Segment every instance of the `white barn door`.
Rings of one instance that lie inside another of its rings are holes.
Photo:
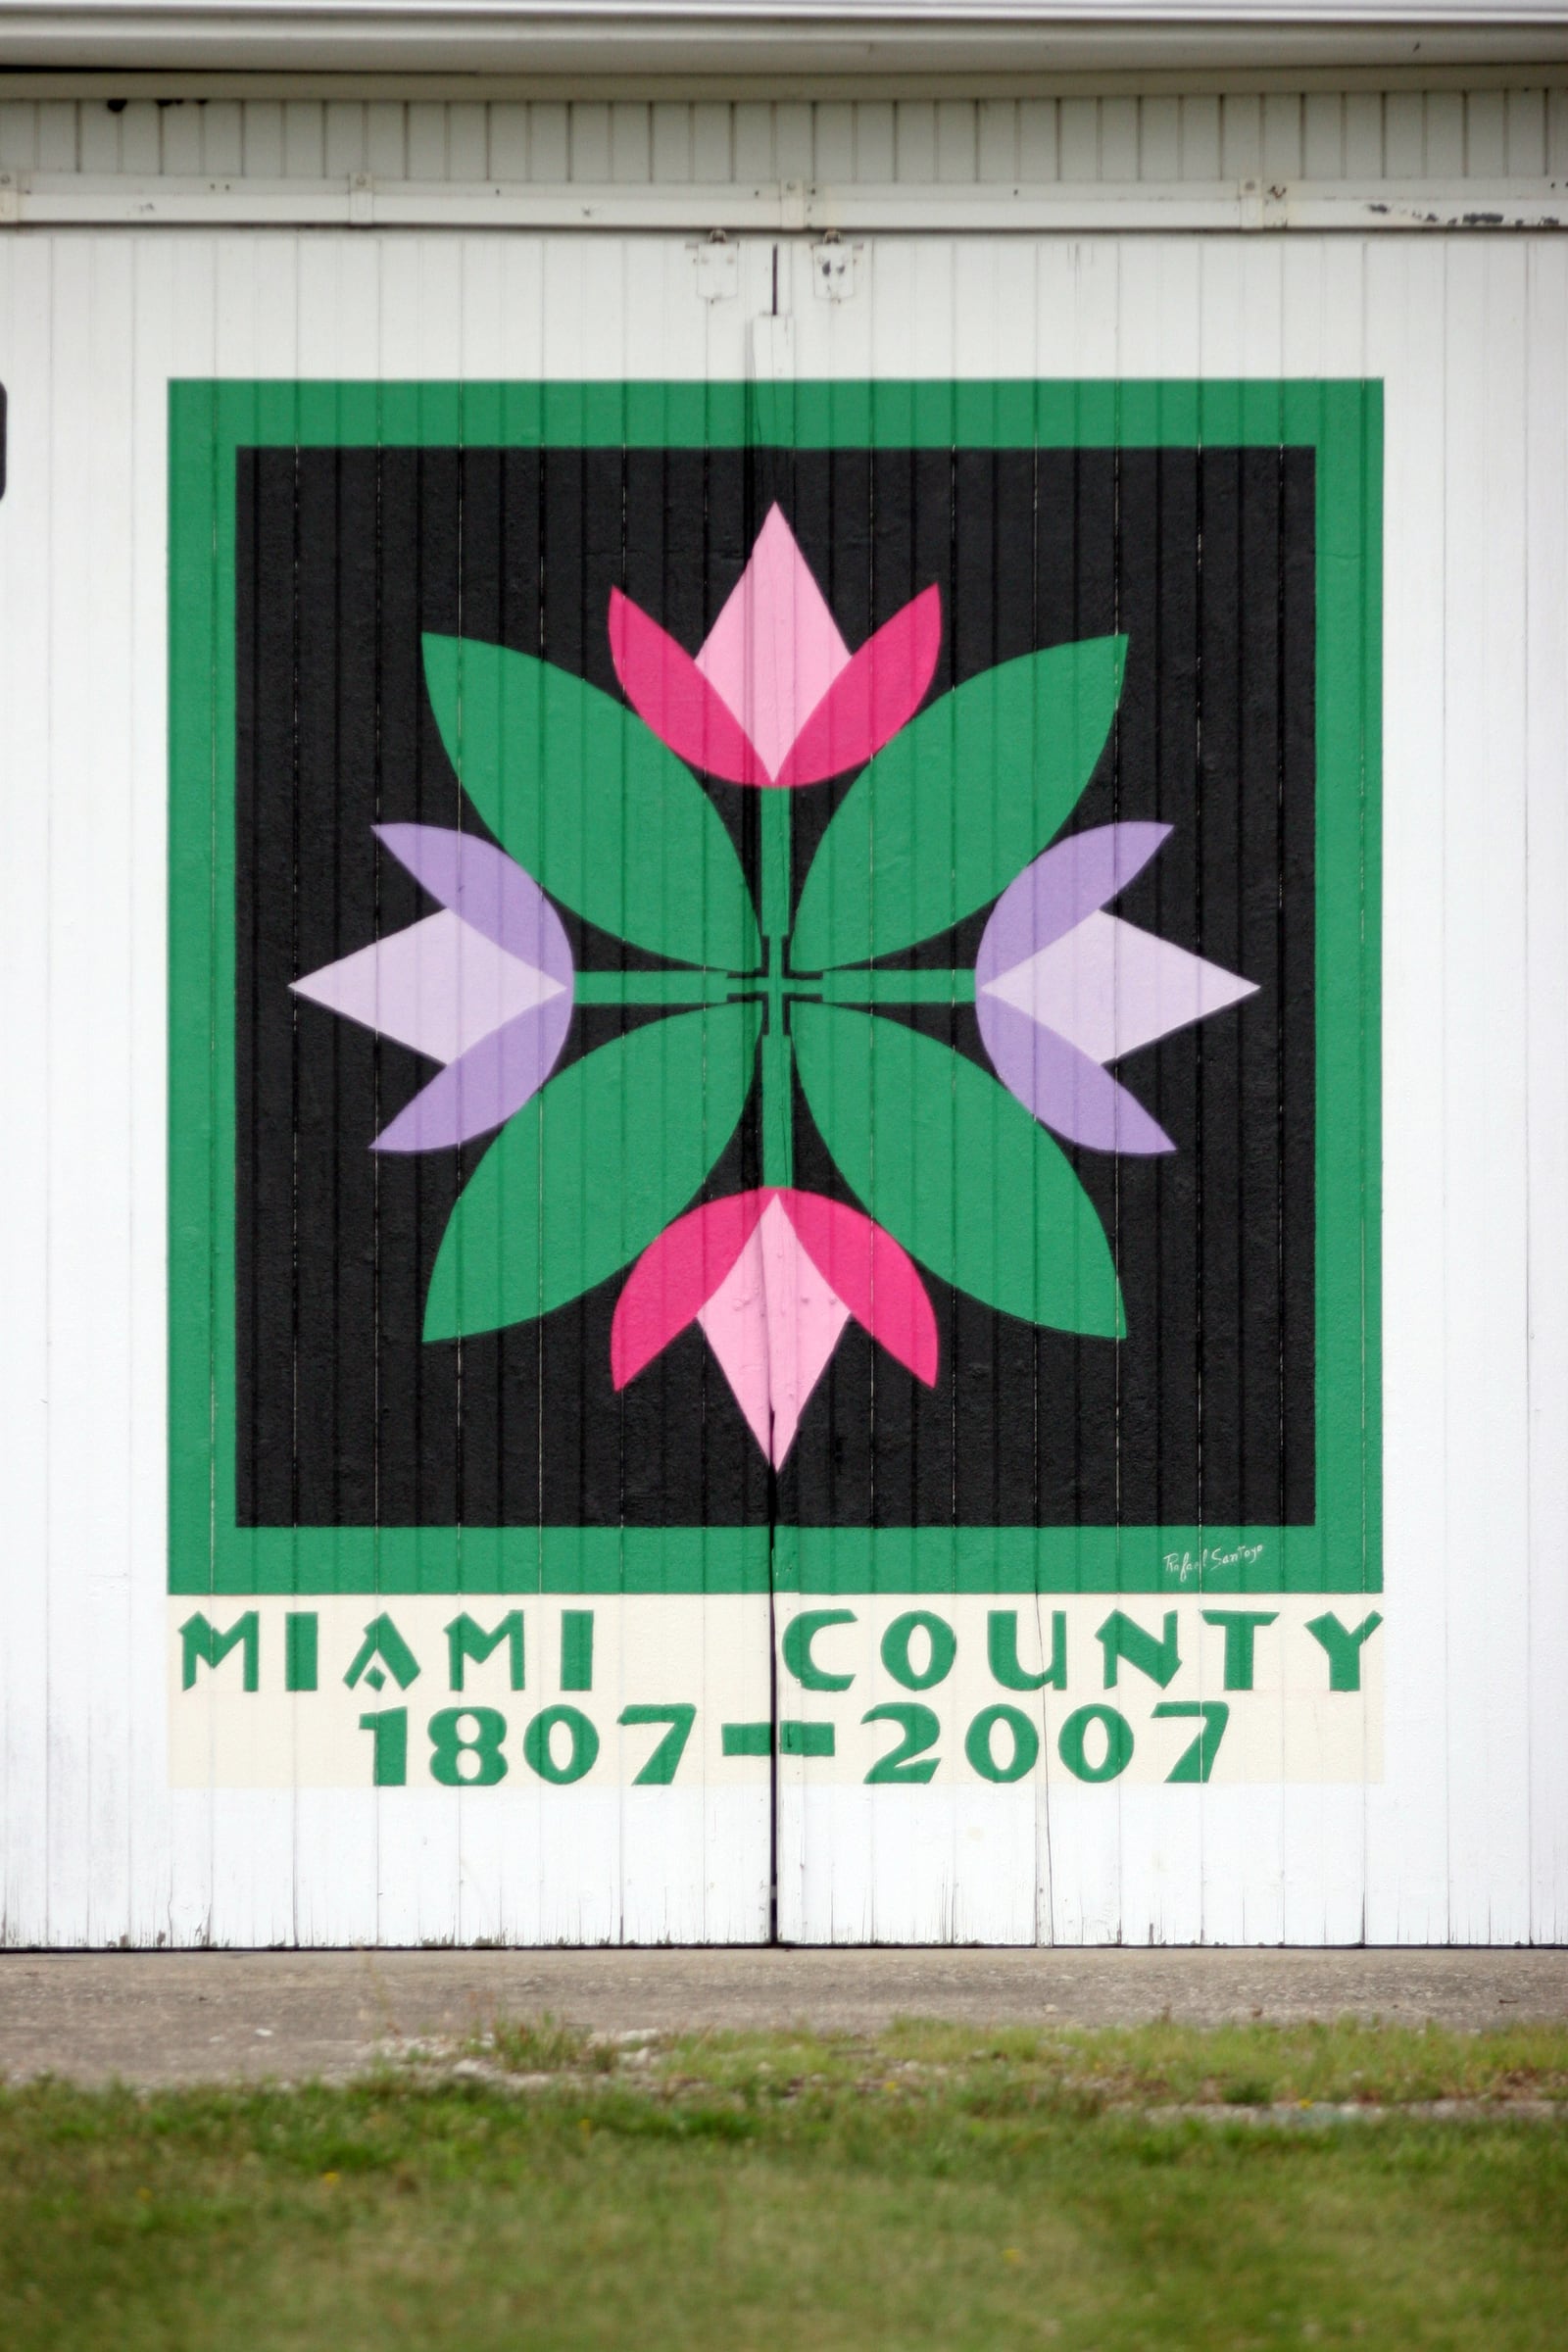
[[[1564,1155],[1568,1148],[1568,256],[1548,237],[747,238],[717,257],[673,236],[121,232],[14,235],[0,245],[0,807],[6,1153],[0,1163],[0,1940],[25,1942],[1557,1940],[1568,1902],[1568,1764],[1552,1712],[1568,1667]]]

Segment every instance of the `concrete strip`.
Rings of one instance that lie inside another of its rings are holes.
[[[1472,2029],[1536,2021],[1568,2023],[1568,1950],[862,1949],[435,1951],[0,1955],[0,2074],[15,2080],[51,2072],[88,2083],[117,2078],[147,2084],[216,2080],[340,2078],[363,2066],[377,2047],[415,2036],[459,2034],[501,2016],[554,2015],[595,2031],[775,2028],[801,2022],[831,2032],[874,2033],[902,2014],[976,2024],[1114,2025],[1170,2017],[1199,2026],[1257,2018],[1279,2023],[1344,2016]]]

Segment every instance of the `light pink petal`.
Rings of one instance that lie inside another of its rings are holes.
[[[905,725],[918,708],[930,684],[940,651],[942,628],[940,591],[934,583],[900,611],[858,649],[807,719],[775,779],[780,786],[802,786],[840,774],[869,759]]]
[[[773,1424],[764,1272],[758,1239],[755,1232],[704,1307],[700,1319],[705,1338],[764,1457],[773,1460]]]
[[[757,1190],[702,1204],[667,1227],[643,1252],[622,1290],[612,1321],[611,1348],[612,1382],[617,1391],[634,1379],[699,1313],[734,1266],[770,1199],[767,1190]]]
[[[861,1212],[821,1196],[790,1189],[780,1199],[802,1244],[831,1289],[873,1339],[929,1387],[937,1378],[939,1351],[936,1318],[927,1293],[912,1260],[891,1235]]]
[[[698,1320],[759,1445],[777,1469],[792,1447],[803,1412],[840,1340],[851,1313],[799,1241],[779,1196],[773,1195],[731,1269],[703,1308]]]
[[[743,573],[697,657],[696,666],[722,699],[760,756],[765,775],[754,781],[776,780],[805,722],[851,660],[830,611],[778,506],[770,508]]]
[[[611,1348],[612,1382],[622,1389],[695,1317],[758,1443],[776,1468],[790,1451],[804,1410],[852,1316],[927,1385],[935,1383],[939,1341],[933,1309],[913,1264],[892,1237],[859,1211],[814,1194],[764,1188],[703,1205],[675,1222],[644,1252],[623,1289],[612,1322]]]
[[[702,772],[735,783],[760,785],[767,781],[767,772],[740,723],[691,657],[657,622],[617,589],[611,589],[609,638],[616,674],[633,708],[665,746]]]
[[[443,909],[291,983],[292,992],[443,1063],[453,1063],[482,1040],[534,1007],[556,999],[571,1006],[569,957],[564,981],[508,952],[452,910]]]
[[[979,990],[1065,1037],[1097,1062],[1107,1063],[1257,993],[1255,984],[1115,916],[1098,910]]]

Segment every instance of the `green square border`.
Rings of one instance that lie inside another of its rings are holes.
[[[170,1589],[172,1593],[654,1592],[1373,1592],[1381,1591],[1380,953],[1383,392],[1381,382],[1353,380],[482,383],[172,381],[170,386]],[[595,1529],[449,1527],[241,1529],[234,1524],[233,902],[235,457],[240,447],[463,446],[1312,447],[1316,454],[1317,1049],[1316,1524],[1284,1528]]]

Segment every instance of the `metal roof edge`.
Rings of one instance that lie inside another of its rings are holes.
[[[665,79],[689,93],[696,81],[824,89],[936,79],[974,95],[989,76],[1011,93],[1024,74],[1084,89],[1115,79],[1194,75],[1211,88],[1220,74],[1321,73],[1343,87],[1348,76],[1503,71],[1514,77],[1568,63],[1568,8],[1559,0],[1511,0],[1502,8],[1450,0],[1360,7],[1348,0],[1295,0],[1267,9],[1250,0],[0,0],[0,70],[170,75],[263,74],[438,76],[446,83],[506,75],[533,81],[648,88]]]
[[[1567,54],[1555,59],[1468,63],[1211,68],[1207,70],[1144,68],[1076,72],[1009,69],[986,72],[864,70],[858,73],[625,72],[391,72],[375,70],[185,70],[145,68],[0,67],[0,101],[148,103],[257,100],[462,103],[601,101],[756,102],[1164,96],[1382,93],[1543,89],[1568,87]]]

